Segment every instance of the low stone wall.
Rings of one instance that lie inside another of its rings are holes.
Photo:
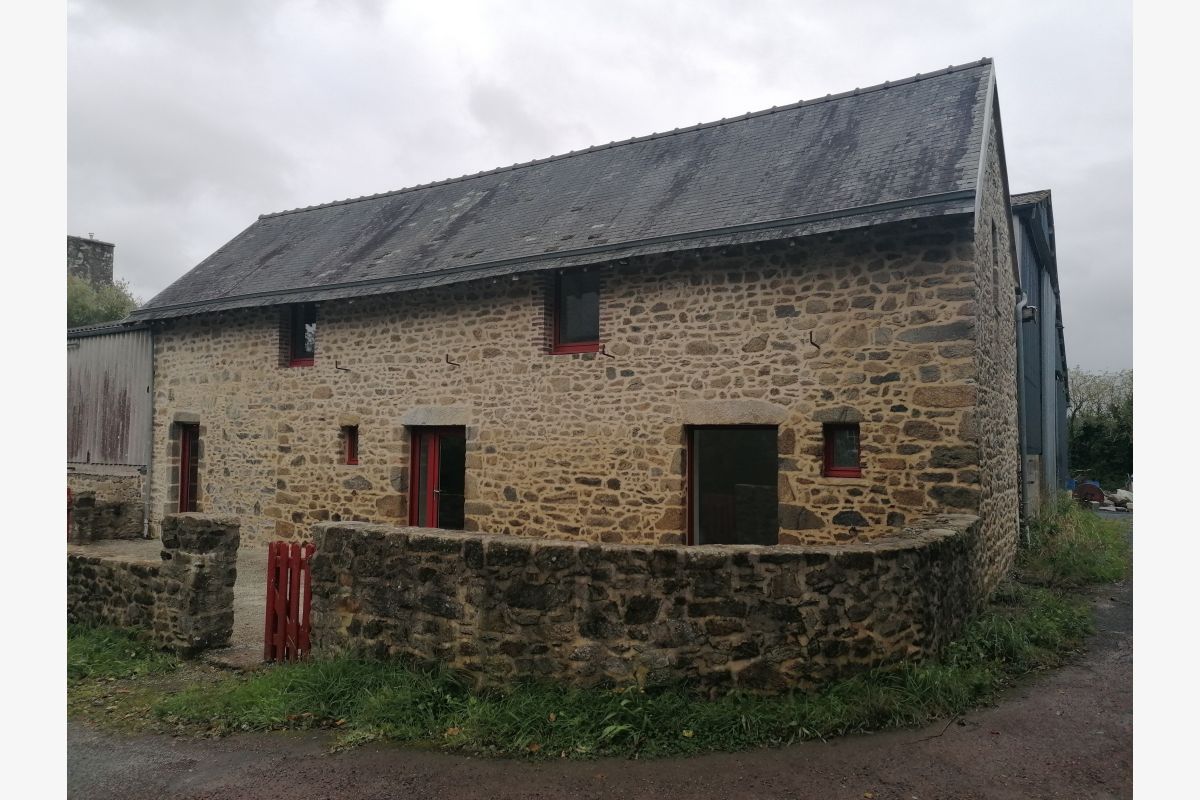
[[[179,514],[165,517],[162,523],[162,547],[159,560],[108,552],[98,547],[76,546],[68,548],[67,613],[69,622],[145,628],[157,643],[185,654],[229,643],[233,622],[233,597],[239,541],[239,522],[234,518],[213,517],[197,514]]]
[[[840,546],[646,546],[571,542],[354,523],[324,523],[314,527],[317,550],[313,563],[313,636],[316,652],[329,655],[340,652],[441,663],[473,675],[482,684],[501,684],[526,676],[583,684],[655,684],[684,679],[707,685],[733,685],[755,690],[776,690],[795,685],[806,686],[875,665],[934,653],[956,634],[986,596],[978,554],[978,517],[958,515],[937,517],[886,539]]]
[[[106,473],[88,472],[69,468],[67,474],[68,487],[72,495],[71,521],[69,540],[76,543],[113,539],[131,539],[142,538],[144,517],[143,476],[137,473]]]

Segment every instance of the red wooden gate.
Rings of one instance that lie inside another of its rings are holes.
[[[315,549],[315,544],[278,541],[268,544],[266,615],[265,620],[264,661],[297,661],[308,657],[310,650],[310,624],[311,590],[310,561]]]

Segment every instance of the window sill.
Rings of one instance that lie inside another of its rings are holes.
[[[550,351],[551,355],[564,354],[591,353],[599,352],[601,347],[600,342],[564,344],[553,346]]]
[[[861,469],[832,469],[824,472],[822,477],[834,479],[859,479],[863,478]]]
[[[288,362],[287,367],[310,367],[315,365],[315,359],[294,359]]]

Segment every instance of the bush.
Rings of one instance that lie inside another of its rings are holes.
[[[131,293],[126,282],[118,281],[111,285],[95,286],[85,279],[69,274],[68,279],[67,306],[67,328],[96,324],[122,319],[139,306],[138,300]]]

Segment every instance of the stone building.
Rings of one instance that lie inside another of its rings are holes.
[[[307,536],[318,521],[363,521],[599,542],[833,544],[875,540],[929,515],[950,511],[980,515],[989,583],[1011,563],[1018,532],[1019,468],[1014,234],[993,65],[985,60],[899,81],[402,190],[265,215],[132,315],[153,328],[154,400],[151,526],[178,509],[238,516],[244,541]]]
[[[93,239],[67,235],[67,266],[68,274],[83,278],[95,285],[113,285],[114,244]]]

